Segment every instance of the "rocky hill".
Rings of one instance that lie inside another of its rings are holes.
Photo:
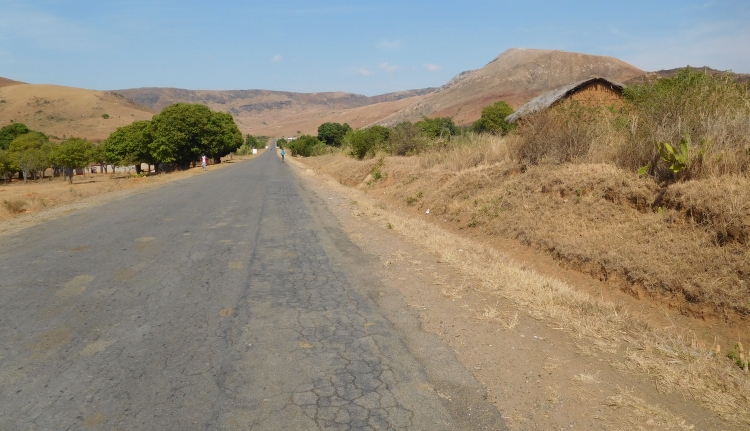
[[[470,124],[481,117],[481,108],[501,99],[517,108],[534,97],[564,85],[593,76],[601,76],[616,81],[622,82],[644,75],[643,71],[616,58],[558,51],[514,48],[506,51],[481,69],[463,72],[439,89],[416,103],[378,122],[385,125],[392,125],[405,120],[414,121],[425,117],[446,116],[453,117],[456,124]]]

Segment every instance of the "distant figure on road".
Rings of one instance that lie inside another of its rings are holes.
[[[285,151],[286,150],[282,149],[280,155],[281,153],[282,162],[284,162]]]
[[[204,155],[203,154],[201,158],[201,162],[203,170],[204,171],[206,171],[207,161],[207,157]]]

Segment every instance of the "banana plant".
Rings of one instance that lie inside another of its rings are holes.
[[[670,165],[669,170],[676,174],[687,168],[688,168],[690,162],[689,143],[684,137],[680,142],[679,147],[679,151],[670,144],[665,142],[655,144],[660,154],[661,159]]]

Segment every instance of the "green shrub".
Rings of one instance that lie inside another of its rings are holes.
[[[347,132],[351,131],[353,129],[346,123],[342,124],[338,123],[328,122],[318,126],[318,139],[328,145],[339,147],[342,145],[343,139]]]
[[[373,156],[377,150],[383,147],[390,134],[390,130],[382,126],[373,126],[369,128],[349,131],[344,137],[343,142],[349,149],[351,155],[361,160],[368,156]]]
[[[104,119],[108,119],[110,118],[109,114],[107,114],[105,113],[100,116]]]
[[[433,138],[441,138],[448,137],[459,134],[459,128],[454,123],[452,119],[448,117],[437,117],[435,118],[426,118],[416,123],[417,128],[428,137]]]
[[[631,169],[636,169],[652,163],[651,173],[661,179],[674,178],[673,163],[660,156],[659,145],[667,144],[674,148],[682,148],[681,141],[687,141],[689,158],[680,176],[684,179],[734,173],[747,173],[750,168],[750,158],[747,153],[750,148],[750,90],[747,83],[739,83],[732,73],[713,73],[687,68],[678,72],[675,77],[643,82],[624,89],[628,122],[624,135],[626,140],[616,157],[618,164]]]
[[[481,118],[473,124],[471,130],[477,133],[488,133],[496,135],[505,135],[515,128],[515,124],[509,123],[504,119],[515,112],[509,104],[504,101],[499,101],[491,105],[483,108]]]
[[[311,156],[314,148],[319,145],[325,145],[320,142],[315,136],[307,135],[303,135],[298,138],[288,143],[287,145],[293,156],[300,156],[307,157]]]

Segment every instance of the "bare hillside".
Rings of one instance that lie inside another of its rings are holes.
[[[23,84],[23,82],[17,81],[11,79],[0,77],[0,87],[2,87],[14,85]]]
[[[625,81],[643,75],[643,71],[616,58],[558,51],[514,48],[506,51],[481,69],[463,72],[435,92],[428,95],[421,101],[380,121],[379,124],[390,125],[407,120],[414,121],[425,117],[446,116],[453,117],[457,124],[469,124],[481,117],[481,108],[500,100],[504,100],[516,108],[534,97],[564,85],[593,76],[599,76],[618,81]]]
[[[150,109],[136,104],[121,96],[105,92],[50,85],[19,84],[0,87],[0,126],[15,122],[21,122],[31,128],[59,138],[74,136],[95,140],[105,139],[118,127],[129,124],[137,120],[151,119],[154,113]],[[102,118],[105,113],[110,118]]]
[[[297,110],[289,109],[267,110],[249,115],[241,115],[235,116],[235,120],[243,132],[252,134],[278,137],[295,135],[299,133],[316,135],[318,126],[326,122],[334,122],[347,123],[355,128],[364,127],[420,101],[425,96],[414,96],[398,100],[384,102],[348,109],[330,109],[320,108]]]
[[[431,88],[403,91],[370,97],[362,95],[342,92],[300,93],[263,90],[235,90],[225,91],[191,90],[172,88],[139,88],[114,91],[118,94],[157,111],[177,102],[202,103],[217,111],[231,112],[243,132],[260,135],[279,136],[296,134],[298,130],[304,133],[314,133],[323,121],[349,122],[355,127],[365,126],[420,100],[424,95],[436,90]]]

